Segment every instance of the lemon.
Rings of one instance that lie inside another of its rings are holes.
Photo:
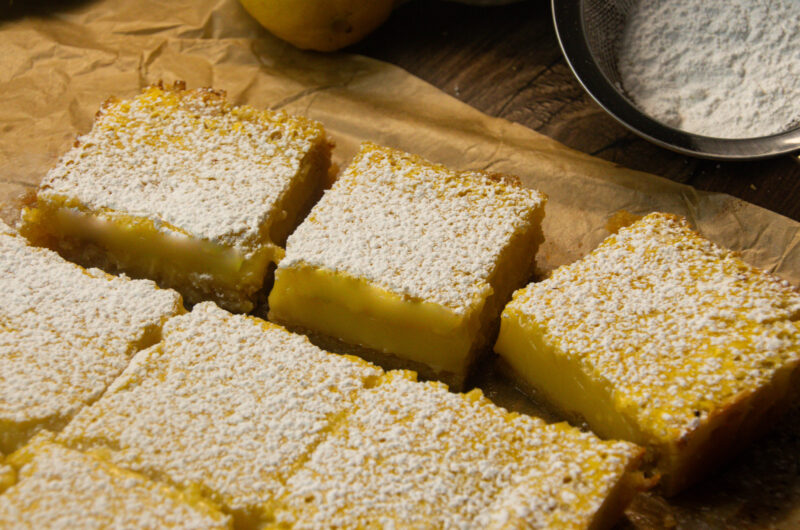
[[[322,51],[333,51],[354,43],[360,40],[386,20],[394,7],[395,0],[239,0],[245,9],[262,25],[276,36],[300,48]]]

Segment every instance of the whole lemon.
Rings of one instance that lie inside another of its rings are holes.
[[[386,20],[394,7],[395,0],[239,0],[245,9],[262,25],[276,36],[300,48],[322,51],[333,51],[357,42]]]

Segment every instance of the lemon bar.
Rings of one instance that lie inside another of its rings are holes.
[[[423,377],[442,379],[455,388],[460,387],[477,352],[492,342],[500,311],[513,291],[527,281],[533,272],[533,258],[542,238],[541,225],[546,197],[538,192],[482,172],[456,172],[414,156],[366,142],[351,164],[288,240],[286,255],[278,267],[269,300],[269,318],[294,329],[359,347],[355,351],[388,367],[406,367],[420,371]]]
[[[51,442],[37,441],[11,455],[9,460],[18,472],[16,483],[0,495],[0,527],[7,529],[95,529],[115,528],[160,529],[164,528],[208,530],[232,528],[230,519],[208,501],[173,489],[112,465],[96,455],[83,454]]]
[[[158,289],[153,282],[111,276],[97,269],[87,270],[66,261],[50,250],[30,246],[25,239],[0,222],[0,452],[10,453],[41,429],[58,430],[83,406],[97,399],[116,376],[121,373],[134,353],[159,341],[162,324],[170,317],[184,311],[179,293]]]
[[[359,393],[354,409],[315,450],[303,467],[287,481],[287,492],[276,511],[276,521],[288,527],[316,528],[610,528],[634,493],[643,487],[642,476],[636,472],[643,450],[628,442],[606,442],[563,423],[548,425],[541,420],[508,412],[492,404],[476,389],[467,394],[453,394],[440,382],[417,383],[412,374],[398,371],[386,373],[380,384]]]
[[[648,447],[666,493],[677,492],[730,455],[775,420],[792,399],[798,386],[800,294],[787,283],[742,262],[736,255],[709,242],[690,229],[685,220],[666,214],[652,214],[611,236],[586,258],[554,271],[550,278],[517,291],[503,313],[500,335],[495,348],[523,381],[538,389],[566,411],[578,413],[602,437],[626,439]]]
[[[83,410],[59,435],[59,440],[78,450],[103,449],[113,463],[185,490],[196,491],[223,506],[235,518],[237,527],[256,528],[270,521],[273,500],[280,494],[284,480],[326,434],[330,424],[345,414],[358,390],[376,381],[383,371],[361,360],[326,353],[312,345],[308,339],[253,317],[234,316],[210,303],[200,303],[189,313],[166,322],[163,341],[133,358],[130,365],[96,404]]]
[[[22,232],[36,243],[58,250],[61,254],[81,264],[155,280],[160,285],[178,290],[189,304],[209,299],[232,311],[250,311],[260,296],[270,265],[282,258],[285,238],[320,195],[330,167],[330,146],[322,126],[307,119],[227,104],[224,93],[207,89],[187,90],[177,84],[172,89],[154,85],[130,100],[109,99],[100,109],[94,125],[41,181],[35,204],[24,211]]]

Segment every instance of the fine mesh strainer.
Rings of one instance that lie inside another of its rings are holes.
[[[552,8],[556,31],[561,48],[572,71],[591,97],[613,117],[637,134],[659,145],[684,154],[714,159],[729,160],[755,159],[775,156],[800,150],[800,126],[772,136],[740,139],[730,139],[701,136],[667,126],[643,113],[625,94],[617,67],[617,46],[628,16],[638,0],[552,0]]]

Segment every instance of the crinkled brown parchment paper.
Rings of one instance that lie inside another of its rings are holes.
[[[394,66],[359,56],[302,53],[272,38],[247,16],[235,0],[109,0],[61,3],[53,1],[47,14],[0,21],[0,218],[16,223],[21,197],[30,192],[78,134],[88,131],[98,105],[109,95],[130,96],[152,82],[185,80],[189,87],[208,86],[226,90],[232,102],[302,114],[321,121],[337,143],[335,160],[343,166],[363,139],[403,149],[456,168],[481,169],[518,175],[524,183],[549,194],[544,243],[537,261],[544,271],[579,258],[606,237],[609,218],[621,210],[640,215],[657,209],[687,216],[700,231],[716,242],[740,251],[745,259],[800,285],[800,223],[723,194],[704,193],[671,181],[616,166],[569,149],[525,127],[486,116]],[[640,496],[629,511],[627,524],[644,528],[665,526],[704,527],[800,527],[800,414],[794,413],[778,428],[718,474],[675,499],[665,500],[656,495]],[[477,384],[502,405],[534,414],[542,410],[491,375],[491,365]]]

